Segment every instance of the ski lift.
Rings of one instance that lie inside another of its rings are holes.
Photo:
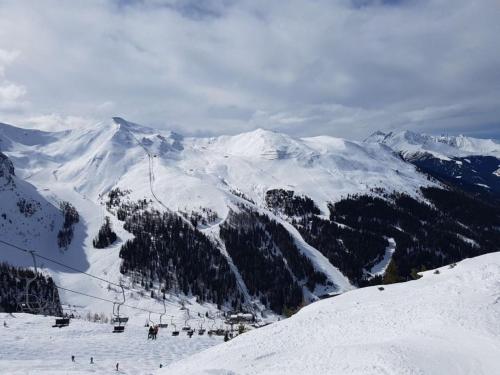
[[[34,274],[32,278],[28,278],[26,281],[24,297],[24,301],[18,301],[18,305],[21,312],[29,313],[34,314],[38,314],[46,311],[49,301],[43,302],[38,295],[29,293],[29,289],[31,284],[38,278],[38,270],[36,262],[35,251],[29,251],[32,258],[34,269]]]
[[[186,309],[186,313],[187,317],[186,317],[184,326],[182,328],[183,331],[188,331],[192,330],[191,326],[188,323],[188,321],[191,319],[189,309]]]
[[[120,316],[120,306],[124,305],[126,300],[124,289],[122,285],[120,283],[120,287],[122,291],[123,301],[121,302],[114,302],[113,305],[113,317],[112,321],[115,325],[114,326],[113,333],[120,333],[124,332],[125,327],[125,323],[129,322],[128,321],[128,317],[122,316]]]
[[[193,329],[187,324],[187,322],[188,320],[185,320],[185,324],[182,328],[183,331],[189,331]]]
[[[203,327],[204,318],[203,320],[200,324],[198,330],[198,335],[204,335],[205,331],[206,331]]]
[[[216,330],[214,329],[215,325],[216,321],[215,323],[215,318],[208,316],[209,319],[213,321],[212,322],[210,326],[210,328],[207,333],[208,333],[209,336],[213,336],[211,335],[215,334]]]
[[[57,317],[56,316],[54,325],[51,327],[56,328],[61,328],[69,326],[70,322],[70,317],[68,316],[64,316],[64,314],[61,314],[61,317]],[[53,309],[54,315],[57,315],[57,312],[55,298],[55,293],[53,293],[52,307]]]
[[[161,315],[160,313],[160,320],[159,327],[162,328],[166,328],[168,327],[168,323],[162,323],[162,318],[166,313],[166,308],[165,301],[163,298],[163,303],[164,311]]]
[[[149,325],[154,327],[156,325],[155,323],[151,318],[151,312],[149,312],[148,317]]]
[[[180,333],[176,328],[176,326],[173,322],[173,317],[171,317],[171,326],[172,326],[174,330],[172,332],[172,336],[179,336],[179,332]]]
[[[222,321],[220,325],[215,331],[215,335],[220,336],[224,336],[226,334],[227,330],[224,329]]]

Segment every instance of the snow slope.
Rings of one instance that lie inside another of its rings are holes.
[[[500,374],[500,324],[500,252],[461,261],[454,268],[446,267],[439,269],[439,273],[432,271],[425,272],[423,278],[416,281],[384,286],[383,292],[376,287],[360,289],[309,305],[291,318],[245,334],[229,342],[212,348],[175,363],[163,370],[159,370],[157,374],[247,374],[382,374],[386,375],[417,374]]]
[[[34,374],[38,375],[79,374],[128,374],[132,375],[151,374],[162,364],[163,366],[224,341],[220,336],[201,336],[195,335],[191,339],[184,333],[177,337],[171,336],[170,329],[161,329],[156,341],[147,340],[147,328],[132,326],[127,328],[124,333],[113,334],[111,325],[86,322],[81,320],[72,320],[70,326],[60,329],[51,327],[54,322],[53,318],[23,314],[8,315],[0,312],[0,374]],[[114,369],[118,361],[120,372]],[[75,355],[75,363],[71,361],[71,355]],[[90,357],[94,357],[94,364],[90,364]],[[8,327],[2,326],[5,321]]]
[[[376,132],[365,140],[366,143],[378,143],[383,144],[404,155],[408,156],[424,152],[429,153],[438,158],[447,159],[450,157],[462,157],[470,155],[484,155],[494,156],[500,159],[500,144],[497,140],[489,139],[482,139],[467,137],[463,135],[453,136],[435,136],[424,134],[415,133],[411,131],[405,130],[401,131],[385,133],[380,131]]]
[[[269,188],[286,188],[311,197],[322,209],[326,209],[326,202],[336,200],[350,193],[367,192],[373,185],[412,192],[425,181],[410,165],[403,163],[384,147],[377,144],[366,144],[329,137],[299,138],[260,129],[239,135],[208,138],[185,138],[177,134],[150,129],[115,117],[114,120],[58,133],[45,133],[0,125],[1,148],[13,161],[22,176],[41,188],[66,185],[96,202],[99,195],[117,186],[131,189],[135,197],[151,196],[149,181],[149,163],[151,158],[153,174],[153,189],[163,203],[173,210],[204,207],[215,209],[223,218],[227,212],[227,202],[231,189],[237,189],[258,203],[263,202],[263,196]]]
[[[110,219],[121,240],[108,249],[93,249],[92,240],[108,213],[103,207],[103,196],[114,187],[130,191],[130,199],[152,199],[157,209],[190,212],[207,208],[217,212],[220,220],[209,225],[217,226],[225,220],[230,207],[242,199],[234,192],[254,202],[255,209],[266,211],[264,197],[267,189],[284,188],[311,197],[323,212],[327,213],[327,204],[349,194],[367,192],[374,187],[399,190],[414,195],[420,186],[430,184],[424,177],[415,171],[415,167],[402,161],[383,145],[354,142],[332,137],[297,138],[261,129],[237,135],[206,138],[186,138],[176,133],[148,128],[119,118],[111,120],[59,132],[44,132],[0,124],[0,149],[13,161],[18,177],[32,186],[32,196],[37,195],[56,207],[61,200],[72,202],[80,214],[80,222],[75,229],[75,238],[68,251],[62,253],[54,246],[53,237],[45,241],[38,241],[27,233],[10,232],[12,242],[29,246],[48,254],[57,254],[58,259],[77,268],[115,282],[121,280],[119,252],[121,244],[131,236],[115,218]],[[108,290],[105,282],[84,279],[78,274],[44,264],[60,284],[106,298],[120,298],[119,293]],[[288,226],[302,251],[339,287],[339,291],[350,289],[349,283],[318,251],[305,243],[299,233]],[[65,303],[87,306],[101,313],[102,307],[87,299],[63,293]],[[8,249],[0,244],[0,260],[5,259]],[[217,230],[206,229],[207,233],[217,235]]]

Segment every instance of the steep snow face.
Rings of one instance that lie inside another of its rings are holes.
[[[358,143],[330,137],[298,138],[259,129],[249,133],[211,138],[184,138],[178,134],[150,129],[115,117],[112,121],[60,133],[42,133],[6,126],[4,132],[0,134],[6,147],[5,152],[11,157],[22,176],[43,189],[64,185],[96,201],[100,195],[117,186],[131,190],[134,198],[151,197],[153,191],[164,206],[177,210],[194,210],[204,207],[211,208],[225,218],[228,204],[236,190],[261,205],[266,191],[272,188],[285,188],[311,197],[322,210],[326,211],[326,204],[350,193],[364,193],[374,186],[403,191],[413,195],[418,187],[429,183],[411,166],[403,162],[385,147],[378,144]]]
[[[365,142],[370,143],[380,143],[388,146],[397,152],[401,152],[406,156],[411,156],[417,153],[429,153],[438,158],[447,159],[450,157],[462,157],[470,155],[486,155],[500,157],[500,142],[490,139],[480,139],[469,137],[463,135],[455,136],[434,136],[407,131],[402,131],[385,133],[380,131],[376,132],[366,139]]]
[[[229,342],[212,348],[159,370],[157,374],[343,374],[479,374],[494,374],[500,371],[498,360],[500,356],[500,296],[498,292],[500,273],[500,253],[494,253],[460,262],[454,268],[442,267],[438,273],[433,271],[426,272],[421,280],[384,286],[384,291],[374,287],[357,290],[307,306],[291,318],[242,335]]]
[[[13,164],[9,158],[0,152],[0,239],[6,241],[13,242],[21,246],[40,248],[40,253],[44,255],[58,255],[57,234],[63,224],[63,218],[59,209],[51,202],[47,200],[30,184],[16,177]],[[31,257],[7,248],[0,244],[1,261],[7,261],[13,264],[32,265]]]

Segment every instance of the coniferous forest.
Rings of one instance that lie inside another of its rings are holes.
[[[110,194],[110,198],[114,200],[115,209],[121,213],[120,217],[124,219],[124,228],[135,236],[132,240],[128,240],[121,248],[120,255],[122,259],[121,272],[125,274],[134,273],[141,275],[143,284],[148,288],[152,287],[154,283],[160,284],[163,291],[181,292],[187,295],[196,296],[200,302],[208,301],[216,303],[220,306],[226,302],[234,306],[241,303],[242,299],[238,290],[235,278],[229,267],[227,260],[210,240],[187,220],[178,215],[168,212],[161,212],[149,207],[149,203],[144,200],[133,204],[121,202],[117,203],[116,196],[122,194],[115,191]]]
[[[280,189],[271,190],[266,195],[266,206],[296,227],[306,241],[320,251],[356,285],[361,286],[384,282],[388,283],[408,280],[416,277],[419,271],[437,267],[496,250],[500,239],[500,209],[495,205],[457,189],[421,188],[418,199],[405,194],[374,189],[370,195],[351,195],[329,206],[329,217],[325,218],[310,198]],[[114,189],[108,196],[108,208],[124,221],[124,228],[136,236],[121,247],[122,273],[141,275],[141,282],[147,289],[157,285],[162,289],[196,296],[200,301],[209,301],[238,308],[245,302],[237,285],[235,275],[220,250],[220,244],[214,243],[197,229],[198,221],[169,212],[160,212],[151,208],[148,200],[131,203],[124,198],[128,193]],[[242,203],[229,213],[228,217],[220,226],[220,238],[252,297],[260,299],[263,305],[278,313],[296,309],[304,303],[304,288],[314,291],[317,286],[329,285],[326,276],[316,270],[311,262],[298,248],[290,234],[283,226],[265,214],[254,211],[249,204]],[[388,239],[394,239],[396,247],[384,276],[374,276],[368,271],[382,260],[389,244]],[[104,225],[96,239],[104,244],[109,242],[109,227]]]
[[[295,309],[303,303],[303,297],[300,285],[304,285],[312,291],[318,285],[326,284],[327,280],[325,275],[315,270],[309,259],[302,254],[295,244],[293,238],[283,226],[272,220],[267,216],[241,206],[239,212],[231,211],[228,220],[220,227],[220,235],[225,244],[226,249],[237,267],[252,296],[259,297],[262,303],[278,313],[282,313],[286,309]]]
[[[392,274],[385,280],[402,281],[415,277],[417,271],[443,266],[463,259],[498,250],[500,235],[497,229],[500,225],[500,207],[457,189],[444,189],[433,187],[421,188],[421,199],[418,200],[405,194],[381,192],[374,189],[375,195],[352,195],[329,206],[329,221],[312,214],[291,218],[291,221],[301,233],[306,241],[319,250],[353,282],[360,286],[384,281],[380,278],[371,279],[367,271],[383,257],[389,238],[393,238],[397,245],[388,271]]]
[[[24,304],[26,296],[26,281],[36,276],[32,270],[10,266],[4,263],[0,263],[0,311],[9,313],[22,311],[22,304]],[[31,311],[25,306],[23,311],[41,313],[50,313],[54,315],[59,315],[63,312],[60,304],[58,291],[54,284],[52,278],[39,274],[29,287],[29,301],[33,302],[33,306],[40,307],[44,307],[38,311]],[[36,296],[36,301],[34,301],[34,296]]]

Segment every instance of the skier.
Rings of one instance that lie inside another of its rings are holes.
[[[116,363],[116,371],[119,371],[119,363]]]
[[[159,326],[157,325],[156,325],[153,330],[153,337],[155,341],[157,339],[157,335],[159,330]]]
[[[90,357],[90,364],[94,364],[93,357]]]
[[[153,326],[149,326],[148,335],[148,340],[150,339],[154,339],[154,330]]]
[[[72,362],[75,362],[75,357],[73,354],[71,357]]]
[[[6,321],[4,321],[3,326],[7,328],[7,325]]]

